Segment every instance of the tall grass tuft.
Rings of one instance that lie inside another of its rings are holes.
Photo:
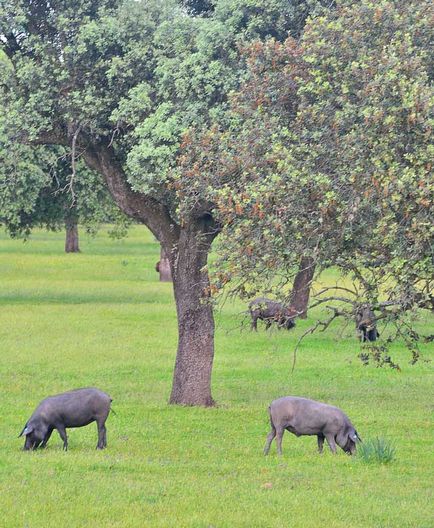
[[[376,437],[375,439],[370,439],[363,443],[359,444],[357,451],[357,455],[359,459],[366,463],[373,463],[386,464],[391,462],[395,459],[396,449],[391,443],[391,442],[383,438]]]

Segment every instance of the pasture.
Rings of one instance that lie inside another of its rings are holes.
[[[409,363],[410,354],[397,342],[392,351],[403,371],[362,366],[357,356],[360,350],[353,327],[341,328],[339,323],[327,331],[306,338],[299,350],[295,372],[291,375],[292,353],[298,337],[313,321],[315,312],[292,331],[252,332],[241,326],[244,303],[227,303],[216,312],[216,350],[212,393],[219,405],[209,409],[168,406],[176,344],[176,321],[171,284],[160,283],[154,268],[160,249],[146,229],[136,225],[125,240],[113,241],[103,229],[96,238],[81,237],[82,254],[63,254],[64,234],[36,231],[29,242],[11,240],[2,232],[0,236],[0,392],[1,396],[0,459],[0,525],[5,528],[94,527],[282,528],[337,527],[347,528],[388,527],[429,528],[434,525],[433,468],[433,364],[421,361],[412,367]],[[274,442],[268,458],[261,454],[269,427],[266,409],[272,399],[288,394],[304,396],[340,406],[349,416],[363,439],[382,436],[396,446],[396,460],[387,465],[366,464],[339,451],[334,457],[327,447],[321,456],[316,453],[316,438],[284,436],[282,458],[277,457]],[[22,452],[23,440],[16,437],[40,400],[48,395],[83,386],[96,386],[112,395],[115,414],[107,419],[108,450],[96,451],[96,425],[68,430],[69,452],[62,452],[62,442],[55,431],[45,451]],[[434,328],[434,317],[425,314],[419,325]],[[421,346],[425,358],[432,357],[432,344]],[[323,278],[326,282],[336,279],[330,274]]]

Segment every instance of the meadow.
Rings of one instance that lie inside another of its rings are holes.
[[[291,373],[294,345],[318,314],[313,312],[292,331],[251,332],[243,322],[245,303],[227,302],[216,312],[216,349],[212,393],[219,405],[211,409],[167,406],[175,357],[177,329],[171,284],[159,283],[154,267],[159,257],[159,246],[144,227],[134,226],[125,240],[111,240],[105,228],[94,238],[81,235],[81,254],[64,254],[64,233],[35,232],[26,244],[0,233],[0,418],[0,526],[5,528],[162,527],[214,528],[263,527],[401,527],[429,528],[434,526],[433,467],[433,364],[425,360],[410,366],[410,355],[399,342],[393,345],[393,354],[402,371],[363,365],[357,357],[361,350],[353,329],[339,322],[326,332],[307,337],[299,349],[295,371]],[[394,444],[397,458],[388,465],[367,464],[340,451],[334,457],[326,447],[322,456],[316,452],[316,438],[284,436],[282,458],[277,457],[274,442],[268,458],[261,453],[269,430],[267,407],[272,399],[289,394],[309,397],[337,405],[348,414],[363,439],[382,437]],[[39,401],[48,395],[83,386],[96,386],[112,395],[114,411],[107,421],[108,449],[96,452],[96,425],[68,430],[69,451],[64,453],[59,435],[55,431],[45,451],[22,452],[23,439],[16,438]],[[434,316],[425,314],[418,324],[434,332]],[[424,358],[432,358],[433,344],[421,346]],[[331,272],[322,279],[327,283],[336,279]]]

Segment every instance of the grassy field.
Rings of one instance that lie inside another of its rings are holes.
[[[176,317],[170,284],[160,284],[154,268],[159,253],[158,246],[144,228],[135,227],[125,241],[111,241],[104,230],[94,239],[81,237],[82,254],[63,254],[63,233],[36,232],[29,242],[13,241],[0,233],[0,404],[0,527],[39,527],[193,527],[197,528],[252,527],[401,527],[429,528],[434,526],[433,467],[433,363],[422,362],[410,367],[408,353],[397,343],[393,352],[403,371],[362,366],[357,358],[360,348],[350,327],[337,339],[339,327],[306,339],[299,350],[295,372],[291,375],[292,353],[297,338],[313,320],[301,321],[294,331],[253,334],[241,325],[244,305],[227,303],[218,311],[213,394],[220,406],[210,409],[167,406],[176,347]],[[396,445],[396,460],[388,465],[366,464],[341,452],[334,457],[327,448],[322,456],[316,453],[316,439],[285,434],[282,458],[277,457],[274,444],[268,458],[261,454],[268,428],[267,406],[272,399],[287,394],[306,396],[340,406],[347,412],[363,439],[382,436]],[[63,452],[61,440],[55,431],[45,451],[22,452],[23,440],[16,437],[38,402],[45,396],[81,386],[96,386],[111,394],[116,415],[108,417],[108,450],[96,451],[96,425],[69,430],[69,452]],[[434,318],[427,316],[419,325],[434,327]],[[425,345],[423,352],[428,359],[433,347]]]

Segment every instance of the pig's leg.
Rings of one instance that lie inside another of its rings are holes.
[[[323,447],[325,436],[321,433],[317,435],[318,449],[319,453],[322,453],[323,451]]]
[[[279,455],[282,455],[282,441],[284,430],[284,428],[280,426],[276,428],[276,437],[277,451]]]
[[[103,448],[107,447],[107,434],[105,425],[105,421],[104,419],[103,428],[104,426],[103,437]]]
[[[327,434],[325,435],[330,448],[333,454],[336,454],[336,446],[335,439],[333,434]]]
[[[41,445],[41,448],[45,448],[47,443],[51,436],[53,429],[54,428],[49,428],[45,436]]]
[[[63,441],[63,449],[66,451],[68,448],[68,443],[66,431],[64,426],[62,425],[64,424],[60,424],[56,426],[56,428],[58,431],[60,436]]]
[[[96,448],[97,449],[103,449],[106,445],[106,434],[105,421],[97,421],[98,435],[98,442]]]
[[[376,328],[372,328],[374,329],[369,330],[368,335],[368,341],[372,342],[377,340],[378,334]]]
[[[264,448],[264,455],[268,455],[272,441],[275,438],[276,434],[276,430],[273,424],[272,424],[270,433],[267,436],[266,444]]]
[[[254,317],[256,316],[252,314],[252,318],[251,329],[257,331],[257,317]]]

